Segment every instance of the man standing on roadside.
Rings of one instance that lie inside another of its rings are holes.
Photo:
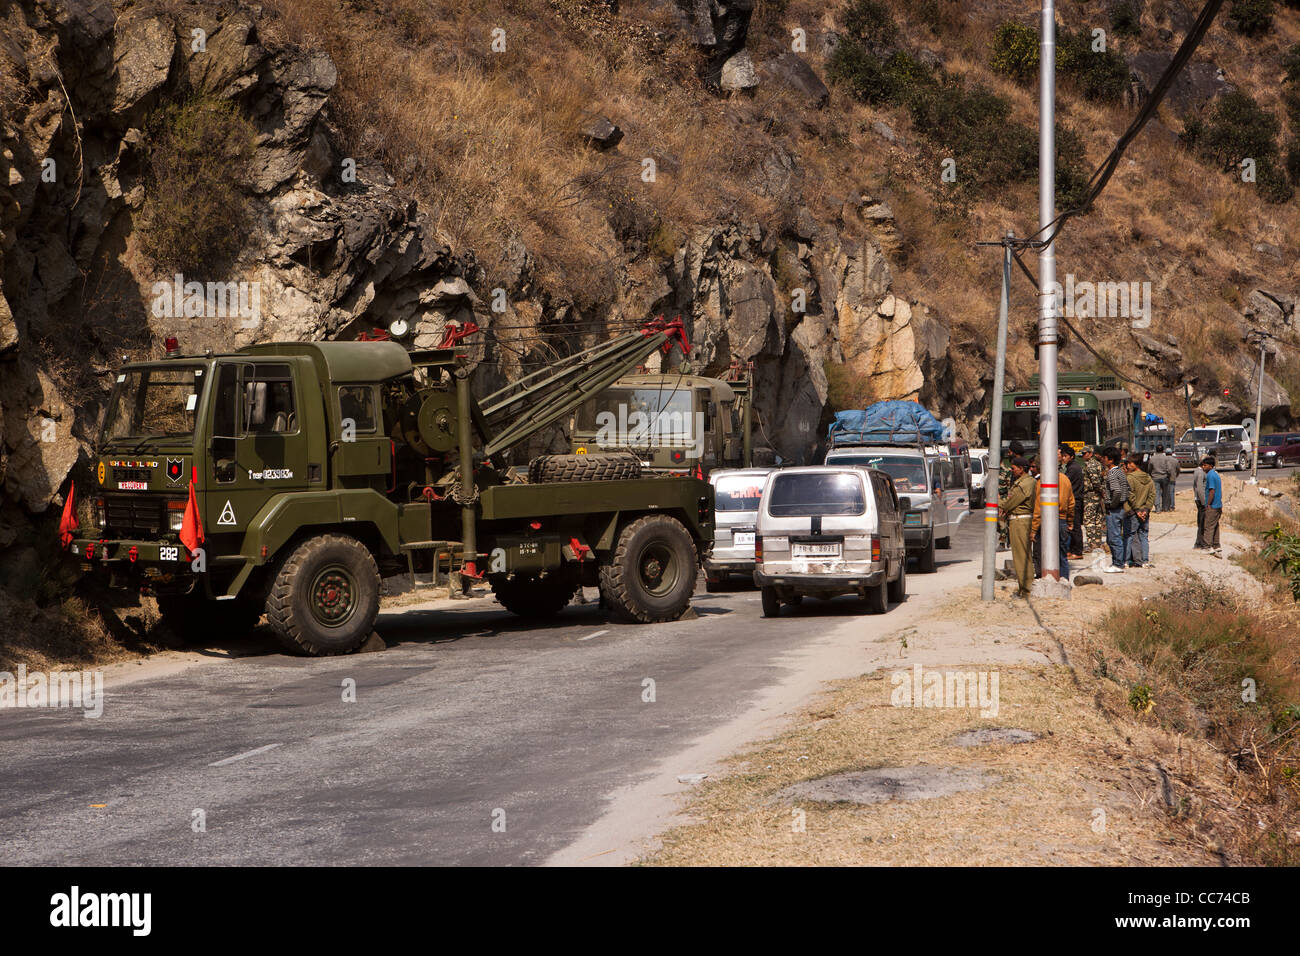
[[[1193,489],[1197,512],[1197,530],[1194,549],[1201,550],[1206,548],[1205,529],[1206,485],[1206,470],[1203,465],[1197,467],[1193,481]]]
[[[1071,481],[1064,467],[1065,461],[1064,451],[1070,448],[1063,445],[1058,453],[1062,467],[1058,473],[1059,495],[1059,534],[1058,538],[1060,575],[1063,580],[1069,581],[1069,545],[1074,518],[1076,504]],[[1035,497],[1031,533],[1034,538],[1038,537],[1041,520],[1042,486],[1040,477],[1037,484],[1037,493]]]
[[[1119,466],[1123,456],[1116,448],[1107,448],[1103,454],[1108,468],[1105,479],[1105,497],[1107,538],[1112,560],[1112,565],[1102,570],[1106,573],[1123,573],[1127,558],[1131,529],[1125,507],[1132,493],[1125,471]]]
[[[1023,457],[1024,452],[1023,446],[1019,440],[1012,440],[1008,446],[1008,454],[1001,458],[998,477],[998,497],[999,503],[1004,501],[1014,480],[1012,469],[1012,463],[1016,457]],[[1004,518],[999,523],[999,539],[998,550],[1005,550],[1008,546],[1008,527]]]
[[[1154,510],[1158,513],[1165,510],[1172,510],[1172,488],[1177,472],[1177,463],[1174,457],[1165,453],[1163,444],[1159,444],[1152,458],[1150,474],[1154,482],[1157,493]]]
[[[1083,532],[1082,525],[1084,509],[1083,470],[1076,458],[1074,450],[1069,444],[1062,444],[1059,451],[1060,473],[1064,473],[1069,479],[1073,500],[1073,507],[1068,515],[1063,504],[1061,513],[1062,519],[1067,519],[1071,530],[1067,555],[1072,559],[1081,559],[1083,550]]]
[[[1203,532],[1204,546],[1215,556],[1221,556],[1219,533],[1219,524],[1223,503],[1223,494],[1221,477],[1215,469],[1216,462],[1214,456],[1206,456],[1201,463],[1201,470],[1205,472],[1205,515]]]
[[[1083,486],[1085,545],[1089,551],[1101,550],[1105,541],[1104,470],[1097,450],[1091,446],[1085,446],[1083,453]]]
[[[1015,571],[1018,584],[1017,597],[1027,598],[1030,592],[1032,570],[1031,561],[1031,526],[1037,486],[1029,474],[1029,463],[1022,457],[1017,456],[1011,461],[1012,482],[1005,499],[1000,499],[1000,512],[1007,521]]]
[[[1128,567],[1154,567],[1150,561],[1148,532],[1150,512],[1156,500],[1156,488],[1151,476],[1141,469],[1138,455],[1134,454],[1129,457],[1126,467],[1127,477],[1131,490],[1131,496],[1125,507],[1128,512],[1128,519],[1133,530],[1130,540]]]

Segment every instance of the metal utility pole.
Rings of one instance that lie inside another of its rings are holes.
[[[1257,335],[1259,339],[1260,350],[1259,365],[1259,380],[1257,388],[1257,398],[1254,434],[1252,444],[1252,455],[1251,484],[1257,484],[1257,474],[1260,439],[1262,435],[1262,395],[1268,333],[1262,330],[1252,330],[1251,335]]]
[[[996,358],[990,417],[989,440],[989,454],[984,480],[985,502],[985,522],[981,595],[983,601],[994,601],[995,568],[998,531],[999,491],[996,479],[1000,468],[1001,434],[1001,414],[1004,388],[1008,323],[1009,299],[1014,233],[1008,232],[1003,244],[1003,265]]]
[[[1041,523],[1041,561],[1043,576],[1060,580],[1059,537],[1059,489],[1057,381],[1057,332],[1056,269],[1053,243],[1045,243],[1039,247],[1040,319],[1039,324],[1040,394],[1040,437],[1039,448]],[[1039,229],[1044,239],[1055,216],[1055,159],[1054,140],[1055,46],[1054,0],[1043,0],[1041,14],[1040,69]]]

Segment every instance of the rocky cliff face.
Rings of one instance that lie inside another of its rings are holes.
[[[262,42],[254,10],[188,12],[184,24],[162,10],[90,0],[53,5],[24,0],[8,9],[3,48],[10,83],[1,133],[0,212],[4,235],[0,295],[0,411],[3,415],[0,547],[24,546],[29,517],[60,503],[67,480],[88,450],[114,366],[125,356],[157,355],[162,337],[178,334],[187,349],[226,349],[257,341],[348,338],[404,318],[419,348],[438,342],[446,326],[472,319],[484,328],[559,327],[577,315],[562,290],[536,287],[527,248],[516,247],[499,276],[477,267],[471,250],[453,250],[439,240],[427,216],[386,170],[342,156],[327,108],[337,72],[324,54]],[[878,398],[910,397],[974,412],[983,396],[979,381],[954,381],[947,375],[950,326],[922,304],[895,298],[882,241],[893,225],[888,208],[853,196],[838,222],[817,222],[801,201],[802,174],[796,157],[778,153],[764,163],[758,188],[783,198],[781,221],[722,222],[684,238],[669,262],[629,255],[615,298],[601,309],[608,320],[644,318],[646,309],[685,317],[695,348],[692,365],[718,372],[735,358],[757,364],[761,424],[769,442],[789,461],[811,460],[827,404],[829,366],[852,366]],[[149,121],[160,106],[197,97],[228,103],[253,127],[255,140],[242,186],[250,211],[249,228],[225,273],[197,278],[247,284],[256,290],[254,309],[232,315],[189,315],[159,299],[187,287],[141,252],[136,236],[149,189]],[[749,7],[695,4],[682,14],[714,56],[707,61],[718,82],[754,68],[732,62],[743,52]],[[502,357],[480,377],[499,382],[510,360],[487,339],[476,358]],[[807,64],[782,62],[772,76],[809,86]],[[485,296],[497,286],[508,291],[504,312],[491,309]]]

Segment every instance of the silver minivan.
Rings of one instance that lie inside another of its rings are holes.
[[[806,594],[826,599],[841,594],[858,593],[874,613],[885,613],[891,601],[900,603],[906,595],[906,556],[901,509],[889,474],[865,467],[824,465],[779,469],[768,475],[759,508],[754,579],[761,590],[764,617],[777,617],[783,604],[798,604]]]
[[[765,480],[772,468],[746,468],[742,469],[714,469],[709,476],[715,491],[715,521],[713,546],[705,560],[706,590],[711,593],[719,591],[728,575],[742,575],[751,581],[755,565],[754,548],[759,505]]]

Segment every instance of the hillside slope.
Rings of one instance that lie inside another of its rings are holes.
[[[17,0],[0,20],[0,475],[0,573],[13,592],[49,605],[60,598],[50,529],[69,477],[79,475],[118,360],[160,353],[166,334],[196,349],[286,338],[350,338],[403,317],[419,346],[438,342],[447,325],[472,320],[487,331],[473,340],[479,389],[659,313],[682,314],[691,333],[693,366],[719,372],[734,359],[756,363],[760,427],[785,459],[808,461],[833,408],[914,396],[972,433],[986,406],[1000,262],[980,241],[1034,230],[1036,102],[1032,64],[1035,4],[778,0],[504,0],[463,4],[417,0],[273,0],[258,6],[173,0]],[[1254,0],[1228,5],[1170,100],[1133,146],[1094,211],[1070,222],[1058,241],[1058,271],[1088,282],[1151,283],[1151,325],[1079,316],[1061,351],[1065,368],[1118,368],[1149,406],[1182,423],[1185,382],[1201,416],[1230,420],[1253,406],[1253,354],[1241,341],[1248,324],[1264,324],[1288,344],[1297,256],[1294,141],[1300,13]],[[1060,4],[1062,37],[1105,31],[1106,55],[1069,47],[1059,95],[1062,196],[1074,195],[1126,125],[1196,12],[1163,0]],[[253,298],[246,313],[186,315],[158,299],[178,274],[185,281],[243,283]],[[1036,299],[1019,277],[1013,291],[1012,379],[1031,373]],[[1300,373],[1287,345],[1270,362],[1266,419],[1287,425]],[[1256,183],[1235,174],[1243,155],[1258,161]]]

